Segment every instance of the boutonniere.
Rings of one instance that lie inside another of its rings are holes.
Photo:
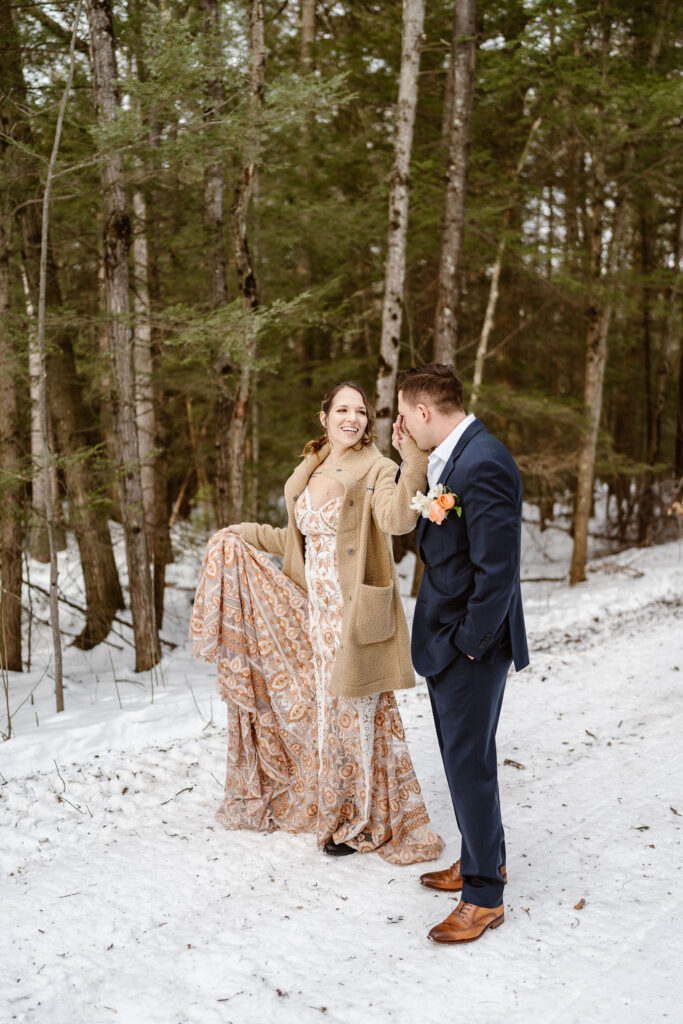
[[[446,519],[451,510],[455,511],[459,518],[462,514],[462,507],[459,497],[443,484],[437,484],[434,488],[430,489],[426,495],[419,490],[411,500],[411,509],[418,511],[422,516],[439,525]]]

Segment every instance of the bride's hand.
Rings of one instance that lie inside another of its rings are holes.
[[[393,424],[392,431],[392,445],[399,453],[403,457],[402,445],[406,437],[409,436],[404,426],[403,417],[399,415]]]
[[[227,532],[234,534],[237,536],[241,536],[242,532],[242,524],[232,524],[226,528]]]

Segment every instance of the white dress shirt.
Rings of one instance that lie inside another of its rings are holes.
[[[466,430],[475,420],[474,414],[468,414],[429,455],[427,475],[430,490],[436,485],[443,470],[458,442]]]

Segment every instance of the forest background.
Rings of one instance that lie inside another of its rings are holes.
[[[387,451],[397,371],[433,359],[453,362],[467,385],[467,403],[510,448],[522,469],[526,496],[549,528],[559,505],[573,509],[574,554],[567,579],[584,579],[587,525],[597,481],[609,490],[604,535],[619,544],[652,544],[676,531],[677,482],[683,475],[683,363],[680,344],[683,229],[681,52],[683,8],[673,0],[540,3],[523,0],[231,2],[227,0],[40,3],[0,0],[0,452],[1,552],[0,662],[5,670],[22,671],[22,569],[28,555],[46,562],[73,530],[80,550],[86,607],[78,647],[104,642],[124,602],[111,544],[110,520],[124,524],[137,669],[148,669],[159,659],[165,576],[174,522],[188,518],[202,535],[240,518],[281,522],[281,489],[306,440],[318,434],[317,409],[328,386],[351,377],[377,396],[379,444]],[[58,583],[55,569],[51,586],[56,647]]]

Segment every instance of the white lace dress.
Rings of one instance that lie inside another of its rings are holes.
[[[329,684],[341,635],[344,604],[338,576],[335,534],[342,497],[334,498],[315,510],[307,488],[296,502],[296,523],[305,538],[305,563],[309,613],[309,634],[312,648],[317,710],[317,731],[319,763],[318,796],[318,842],[333,838],[336,843],[345,842],[362,851],[376,849],[394,861],[426,859],[438,856],[443,844],[431,828],[404,736],[403,726],[393,692],[358,698],[346,698],[330,694]]]

